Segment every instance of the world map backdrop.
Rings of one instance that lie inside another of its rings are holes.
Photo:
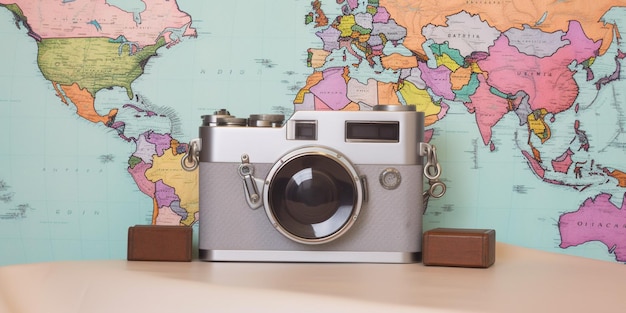
[[[237,117],[260,112],[290,115],[295,110],[369,110],[376,104],[414,105],[426,115],[426,141],[436,145],[448,193],[441,199],[430,199],[424,214],[424,228],[444,227],[495,228],[499,241],[545,250],[617,262],[626,262],[626,215],[623,202],[626,195],[625,129],[626,89],[624,62],[626,46],[620,33],[626,29],[626,1],[455,0],[447,1],[382,0],[270,1],[109,0],[105,1],[60,0],[54,1],[0,0],[0,34],[4,40],[0,55],[0,265],[56,260],[125,258],[127,227],[137,224],[198,225],[198,173],[182,170],[180,161],[197,135],[201,116],[225,107]]]

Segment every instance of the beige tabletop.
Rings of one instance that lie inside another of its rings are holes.
[[[422,264],[310,264],[284,263],[216,263],[196,261],[187,263],[108,261],[54,262],[0,267],[0,312],[72,313],[77,312],[249,312],[624,312],[626,308],[626,265],[545,252],[498,243],[496,249],[496,263],[487,269],[438,267],[427,267]]]

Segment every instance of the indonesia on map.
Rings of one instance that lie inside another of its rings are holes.
[[[426,115],[426,140],[437,146],[448,192],[444,198],[429,200],[423,228],[446,227],[494,228],[500,241],[546,250],[626,263],[626,164],[621,160],[626,150],[625,43],[621,35],[626,30],[626,1],[454,0],[443,2],[404,0],[364,0],[219,2],[169,1],[0,0],[0,32],[6,43],[0,51],[0,145],[11,149],[0,149],[0,250],[10,254],[0,265],[62,259],[124,258],[127,227],[137,224],[198,225],[198,173],[182,170],[180,162],[204,115],[225,107],[238,116],[254,113],[279,113],[288,115],[295,110],[369,110],[376,104],[414,105]]]

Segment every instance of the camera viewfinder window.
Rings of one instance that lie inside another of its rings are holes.
[[[317,125],[316,121],[296,121],[295,126],[295,140],[317,140]]]
[[[348,121],[346,124],[346,141],[356,141],[379,142],[399,142],[399,122],[358,122]]]

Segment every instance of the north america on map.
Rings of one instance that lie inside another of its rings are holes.
[[[136,151],[129,159],[128,171],[141,191],[153,199],[153,223],[192,225],[197,217],[197,173],[186,172],[179,167],[180,159],[187,147],[170,136],[171,128],[165,133],[154,133],[154,129],[143,129],[139,133],[126,131],[138,121],[119,118],[121,110],[133,111],[132,119],[150,118],[159,114],[143,108],[131,85],[143,72],[143,68],[160,47],[170,47],[179,43],[183,38],[196,36],[196,30],[191,27],[191,16],[179,10],[176,1],[157,1],[145,2],[139,1],[59,1],[55,2],[23,1],[1,1],[1,5],[13,12],[16,26],[28,28],[28,33],[38,44],[38,55],[37,62],[42,74],[52,84],[62,104],[75,106],[77,115],[93,123],[101,123],[115,130],[121,139],[136,144]],[[99,114],[94,106],[99,91],[113,87],[121,87],[126,89],[129,101],[103,115]]]
[[[136,189],[151,201],[150,224],[195,226],[198,218],[198,172],[184,170],[180,164],[193,134],[182,134],[178,105],[147,98],[135,84],[155,58],[170,58],[177,47],[192,45],[204,36],[217,36],[219,29],[199,30],[196,21],[210,19],[215,14],[233,14],[230,27],[251,27],[274,14],[288,14],[301,21],[301,31],[315,35],[300,65],[307,75],[297,82],[290,102],[273,106],[289,106],[294,110],[370,110],[376,104],[414,105],[426,115],[425,141],[435,141],[463,132],[477,135],[476,149],[496,158],[513,153],[535,181],[530,189],[557,188],[585,198],[576,207],[562,207],[559,214],[549,216],[559,237],[557,247],[562,250],[595,242],[605,245],[606,253],[619,262],[626,262],[626,164],[620,159],[626,150],[626,85],[624,81],[626,46],[621,35],[626,29],[626,1],[597,0],[592,2],[471,0],[433,1],[395,0],[355,0],[303,1],[293,10],[270,9],[256,13],[259,21],[238,19],[235,12],[187,12],[183,1],[116,0],[98,1],[63,0],[54,1],[0,0],[0,8],[12,14],[14,27],[23,31],[37,45],[36,62],[39,74],[49,84],[60,105],[75,108],[76,122],[100,125],[131,147],[124,166]],[[265,65],[269,70],[281,59],[260,59],[251,51],[236,51],[239,58]],[[431,221],[462,210],[453,198],[450,205],[428,213]],[[14,194],[0,172],[0,200],[10,204]],[[0,214],[8,219],[27,215],[30,206],[24,205]],[[473,124],[461,130],[450,121],[460,114],[471,119]],[[229,53],[227,46],[211,46],[202,53],[210,54]],[[123,89],[125,99],[107,98],[110,90]],[[514,127],[506,138],[499,127],[513,121]],[[530,208],[542,203],[560,203],[548,197],[526,205]],[[461,180],[454,172],[443,170],[452,184]],[[286,30],[274,29],[266,33],[277,37]],[[246,80],[232,81],[245,91]],[[515,151],[503,151],[502,146],[513,146]],[[511,190],[524,190],[528,187],[519,185]],[[242,35],[237,40],[256,40]],[[503,177],[501,184],[514,184]]]

